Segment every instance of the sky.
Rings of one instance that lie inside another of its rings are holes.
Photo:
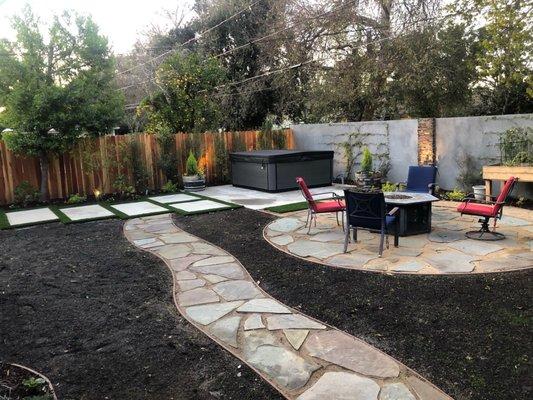
[[[90,14],[98,25],[102,33],[107,36],[114,52],[120,54],[125,53],[132,49],[135,42],[141,33],[149,28],[151,24],[163,26],[169,22],[163,10],[174,10],[179,7],[188,11],[193,0],[75,0],[0,0],[0,38],[14,39],[14,35],[9,22],[9,17],[20,13],[25,4],[29,4],[37,15],[44,21],[48,20],[55,14],[59,14],[66,9],[74,10],[85,15]]]

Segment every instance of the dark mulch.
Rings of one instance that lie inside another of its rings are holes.
[[[223,248],[237,257],[265,291],[283,302],[319,319],[362,338],[413,368],[457,399],[515,400],[532,398],[532,312],[532,271],[490,275],[452,276],[394,276],[327,267],[297,259],[276,250],[262,238],[262,228],[275,217],[263,213],[240,209],[232,211],[176,218],[176,223],[188,231]]]
[[[282,397],[245,365],[239,368],[240,362],[194,328],[178,314],[172,301],[170,272],[162,262],[149,254],[134,249],[122,236],[122,222],[114,220],[69,225],[51,224],[32,228],[0,232],[0,360],[26,365],[50,377],[60,399],[158,399],[277,399]]]

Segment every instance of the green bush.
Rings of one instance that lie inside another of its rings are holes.
[[[80,195],[76,193],[70,196],[67,201],[67,204],[71,205],[73,204],[77,204],[86,202],[87,198],[87,196]]]
[[[17,205],[21,205],[22,207],[26,207],[30,205],[34,204],[38,202],[40,198],[40,194],[39,190],[34,187],[27,181],[22,181],[14,190],[14,201]]]
[[[193,176],[198,174],[199,172],[198,167],[197,160],[192,151],[193,150],[191,150],[187,159],[186,164],[186,175],[189,176]]]
[[[533,164],[533,128],[511,128],[501,135],[500,140],[500,148],[502,161],[504,165],[510,166],[514,166],[522,164]]]
[[[169,180],[162,186],[161,191],[164,193],[173,193],[177,191],[178,189],[178,185]]]
[[[393,192],[397,190],[398,186],[396,184],[386,181],[388,182],[383,183],[382,186],[382,191],[385,192]]]
[[[113,184],[113,186],[117,191],[119,194],[121,198],[135,198],[136,196],[136,191],[134,186],[130,185],[128,181],[126,176],[123,174],[119,174],[115,180]]]
[[[367,146],[363,150],[363,154],[361,164],[361,171],[368,174],[372,172],[373,168],[373,164],[372,155]]]
[[[459,201],[463,200],[466,196],[466,193],[462,191],[457,188],[456,188],[452,191],[448,192],[443,196],[447,199],[453,201]]]

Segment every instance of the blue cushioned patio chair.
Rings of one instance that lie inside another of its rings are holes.
[[[384,239],[387,238],[387,249],[388,247],[388,234],[394,233],[394,246],[398,248],[399,234],[398,219],[395,214],[400,210],[396,207],[387,214],[384,196],[382,192],[368,193],[345,190],[346,216],[346,224],[344,250],[346,253],[350,237],[350,230],[353,230],[353,239],[357,242],[357,229],[360,228],[380,232],[381,235],[379,253],[380,257],[383,252]]]
[[[433,166],[409,166],[408,177],[405,191],[409,192],[428,193],[433,195],[435,190],[436,182],[437,167]]]

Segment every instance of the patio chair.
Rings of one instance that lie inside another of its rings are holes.
[[[496,227],[497,219],[501,219],[503,209],[508,197],[512,191],[517,180],[515,177],[510,177],[505,183],[500,193],[497,197],[486,195],[486,197],[493,200],[476,200],[472,194],[466,197],[461,204],[457,207],[457,211],[462,214],[472,215],[482,217],[477,221],[481,223],[481,228],[476,231],[471,231],[464,233],[468,238],[478,240],[501,240],[505,238],[503,234],[495,231]],[[490,218],[494,218],[493,230],[489,230],[489,224]]]
[[[406,187],[405,191],[410,192],[424,193],[428,193],[433,195],[435,190],[436,185],[435,180],[436,182],[437,167],[433,166],[410,166],[408,171],[408,175],[407,182],[403,183]]]
[[[305,227],[309,228],[307,233],[309,234],[311,229],[313,218],[316,226],[317,214],[335,212],[336,214],[337,225],[340,225],[339,220],[339,213],[341,213],[341,217],[343,229],[344,229],[344,224],[343,213],[345,209],[345,204],[343,199],[334,192],[311,193],[302,177],[297,177],[296,180],[305,199],[306,199],[308,206],[308,213]],[[320,196],[323,195],[330,195],[331,197],[323,199],[316,199],[312,196]]]
[[[398,206],[394,208],[387,214],[386,207],[384,195],[382,192],[367,193],[344,190],[346,206],[346,221],[344,251],[346,254],[350,236],[350,230],[353,229],[353,239],[357,242],[357,229],[360,228],[380,232],[381,238],[380,237],[379,255],[381,258],[383,251],[384,239],[386,238],[387,249],[389,247],[388,234],[394,232],[394,246],[398,248],[399,238],[399,232],[398,219],[396,215],[399,210]]]

